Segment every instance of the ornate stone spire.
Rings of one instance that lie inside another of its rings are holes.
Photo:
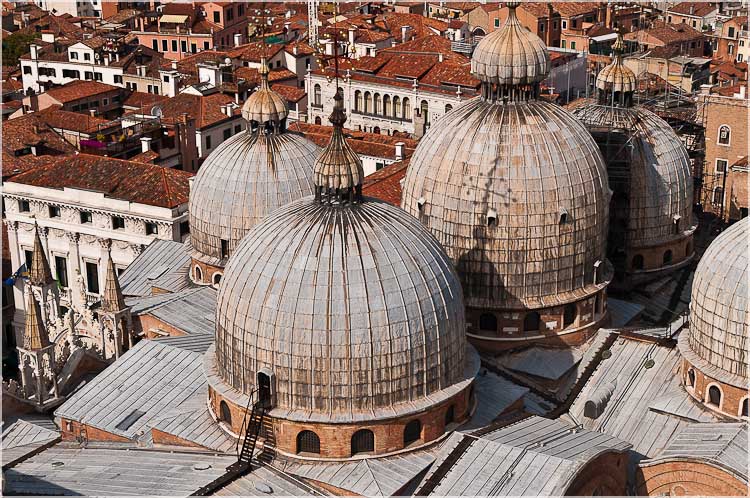
[[[342,88],[338,88],[334,97],[334,107],[329,119],[333,126],[333,132],[329,143],[315,163],[314,174],[314,179],[316,191],[316,201],[347,201],[351,203],[362,201],[361,189],[364,176],[362,164],[358,155],[351,149],[344,136],[343,127],[347,119],[343,105]]]
[[[26,311],[25,326],[23,340],[23,349],[30,351],[37,351],[50,346],[50,342],[40,307],[32,292],[28,291],[26,299]]]
[[[618,105],[628,107],[632,105],[632,96],[636,89],[637,85],[637,81],[635,73],[630,69],[624,65],[622,57],[625,47],[622,33],[618,32],[617,38],[612,47],[612,62],[601,70],[597,76],[596,82],[596,86],[599,91],[599,100],[601,104]]]
[[[268,129],[271,131],[283,131],[283,121],[287,118],[288,114],[287,101],[280,95],[271,89],[268,80],[269,70],[265,56],[261,58],[259,72],[261,80],[259,89],[250,96],[242,107],[242,114],[244,118],[252,123],[264,124],[269,123],[274,125]]]
[[[515,12],[519,2],[507,2],[506,5],[509,9],[508,18],[501,28],[484,37],[474,51],[471,62],[472,74],[482,82],[482,96],[487,100],[524,100],[537,97],[539,89],[539,83],[547,77],[551,68],[549,54],[545,44],[541,39],[522,25]]]
[[[115,313],[121,311],[126,308],[126,306],[119,281],[112,259],[110,250],[108,254],[108,261],[104,292],[102,298],[102,305],[101,307],[103,311]]]
[[[35,286],[43,286],[55,282],[42,244],[38,225],[35,224],[35,235],[31,267],[29,270],[29,282]]]

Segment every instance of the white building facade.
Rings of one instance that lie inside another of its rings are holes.
[[[4,184],[3,195],[10,256],[14,272],[30,261],[33,252],[35,224],[39,226],[42,243],[54,277],[57,281],[62,305],[70,307],[81,288],[85,288],[88,303],[98,301],[104,289],[107,258],[110,250],[115,267],[119,273],[126,268],[152,240],[157,238],[180,241],[188,234],[187,202],[173,208],[160,207],[107,197],[105,193],[71,188],[53,189],[8,181]],[[15,311],[13,320],[17,340],[20,345],[25,317],[24,278],[17,278],[14,285]]]

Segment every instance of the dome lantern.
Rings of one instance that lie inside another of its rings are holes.
[[[598,92],[598,99],[600,104],[612,105],[622,107],[631,107],[633,104],[633,95],[636,89],[637,82],[635,73],[623,63],[622,55],[625,47],[622,33],[618,33],[617,38],[612,47],[612,55],[613,59],[611,63],[600,71],[597,76],[596,85]]]
[[[266,132],[277,132],[284,127],[288,114],[287,101],[280,95],[271,89],[268,80],[269,69],[266,58],[262,56],[259,71],[261,81],[259,89],[250,96],[242,107],[242,115],[250,124],[250,130],[254,129],[261,125],[265,125]]]
[[[345,139],[343,128],[346,121],[346,115],[343,105],[343,97],[341,88],[337,88],[334,98],[334,107],[329,119],[333,126],[333,130],[330,142],[316,161],[314,171],[315,197],[318,202],[342,202],[357,203],[362,202],[362,183],[364,175],[361,159],[352,149]]]
[[[503,27],[484,37],[474,51],[471,62],[472,74],[482,82],[482,96],[485,100],[494,101],[498,100],[507,101],[536,99],[539,94],[539,85],[548,75],[551,67],[549,54],[543,41],[521,24],[515,11],[520,2],[507,2],[506,5],[509,9],[508,17]]]

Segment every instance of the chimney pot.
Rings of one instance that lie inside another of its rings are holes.
[[[405,144],[402,142],[398,142],[395,144],[396,158],[398,160],[403,160],[405,157],[404,151],[405,149]]]
[[[150,145],[152,141],[152,137],[145,137],[145,136],[140,138],[141,143],[141,147],[142,153],[145,153],[150,151],[151,150],[151,146]]]
[[[178,64],[176,60],[172,60],[174,61],[171,61],[171,69],[173,70],[177,70],[178,68]]]
[[[96,115],[96,109],[91,109],[90,108],[89,113],[91,117],[95,117]]]

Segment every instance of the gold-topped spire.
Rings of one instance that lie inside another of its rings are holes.
[[[333,126],[333,132],[329,143],[315,163],[314,174],[314,179],[316,191],[316,199],[320,201],[335,201],[361,202],[362,198],[361,192],[364,175],[361,159],[351,148],[344,137],[343,127],[346,121],[346,115],[343,104],[342,88],[338,88],[334,97],[334,107],[329,119]]]
[[[612,47],[612,62],[601,70],[597,76],[596,82],[596,86],[599,92],[599,103],[603,104],[630,107],[632,104],[632,97],[637,87],[637,79],[635,73],[624,64],[622,57],[625,47],[622,32],[618,30],[617,38]]]
[[[31,291],[28,291],[26,299],[26,312],[25,325],[23,339],[23,349],[30,351],[37,351],[45,348],[51,345],[46,328],[42,313],[39,304]]]
[[[113,262],[111,254],[111,249],[108,252],[108,261],[104,292],[102,298],[102,310],[114,313],[121,311],[126,307],[119,280]]]
[[[35,286],[42,286],[55,282],[41,241],[38,223],[37,225],[35,221],[35,233],[32,257],[31,268],[29,268],[29,282]]]

